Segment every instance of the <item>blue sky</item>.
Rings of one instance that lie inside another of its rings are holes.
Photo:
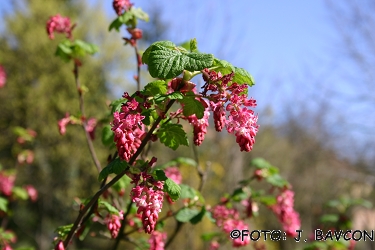
[[[170,25],[166,39],[179,43],[186,41],[192,38],[197,38],[199,47],[202,52],[213,53],[216,57],[229,61],[236,66],[245,68],[253,75],[256,84],[249,93],[258,100],[259,111],[270,105],[274,111],[275,115],[272,122],[276,123],[283,120],[284,112],[301,112],[301,103],[313,112],[318,112],[322,109],[321,102],[326,104],[323,124],[337,139],[336,144],[346,152],[350,151],[352,147],[364,147],[365,143],[373,143],[375,136],[374,129],[366,132],[358,128],[357,124],[364,124],[368,127],[373,128],[375,110],[373,106],[362,107],[362,103],[351,102],[348,106],[348,95],[355,95],[360,92],[347,76],[349,71],[355,78],[363,73],[342,55],[340,36],[332,21],[332,16],[329,8],[324,0],[296,0],[280,1],[262,0],[234,1],[212,0],[182,0],[178,1],[164,0],[155,1],[145,0],[133,0],[134,5],[141,8],[150,13],[153,8],[158,4],[163,20]],[[112,1],[87,0],[92,7],[100,1],[105,11],[111,20],[117,17],[112,8]],[[0,15],[5,10],[9,11],[6,1],[2,1],[0,8]]]

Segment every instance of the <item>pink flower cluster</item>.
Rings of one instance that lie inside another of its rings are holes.
[[[182,176],[178,168],[179,167],[169,167],[164,170],[166,176],[172,180],[177,184],[181,184],[182,180]]]
[[[16,176],[11,174],[6,174],[5,172],[1,171],[0,172],[0,193],[1,193],[6,196],[10,196],[12,194],[12,190],[14,186],[14,181],[15,183]]]
[[[67,38],[71,38],[72,33],[71,35],[72,29],[70,19],[67,17],[63,17],[59,15],[61,14],[57,14],[57,15],[50,17],[46,25],[46,29],[50,39],[53,40],[54,38],[54,33],[66,33]]]
[[[223,231],[229,235],[230,232],[234,229],[242,230],[246,230],[248,229],[248,225],[243,222],[245,221],[240,220],[239,217],[238,211],[235,209],[229,209],[224,205],[216,205],[212,210],[212,216],[216,221],[216,225],[220,227]],[[243,242],[241,238],[242,237],[233,240],[233,247],[241,247],[247,245],[250,241],[249,237],[244,238]]]
[[[6,82],[6,73],[3,67],[3,66],[0,65],[0,88],[4,87]]]
[[[283,226],[283,228],[286,232],[287,235],[293,237],[297,236],[297,234],[296,230],[300,229],[301,223],[299,218],[299,214],[294,210],[294,194],[292,190],[286,189],[285,188],[277,197],[277,203],[273,205],[269,208],[274,212]]]
[[[113,7],[117,14],[119,16],[123,14],[124,10],[127,11],[130,9],[133,4],[128,0],[114,0],[113,3]]]
[[[207,132],[207,128],[209,125],[208,119],[210,114],[208,110],[208,108],[205,109],[203,118],[199,119],[197,118],[195,114],[188,117],[187,120],[188,118],[189,123],[193,125],[193,130],[194,136],[193,141],[194,139],[194,144],[198,146],[201,145],[205,137],[205,135]]]
[[[106,218],[105,217],[105,222],[107,225],[108,230],[111,232],[111,237],[113,238],[117,238],[119,231],[121,227],[121,220],[123,220],[124,219],[122,210],[119,215],[113,214],[108,214]]]
[[[146,173],[147,172],[143,172],[138,175],[134,175],[133,180],[135,187],[131,191],[131,198],[138,208],[137,214],[142,214],[141,218],[143,226],[144,231],[150,235],[154,230],[157,222],[158,216],[162,209],[164,194],[163,189],[164,183],[160,181],[155,181],[152,176]],[[156,158],[152,158],[154,159],[149,162],[150,167],[156,160]]]
[[[255,136],[258,131],[259,126],[257,124],[258,117],[253,113],[255,112],[247,107],[256,107],[256,101],[253,99],[248,99],[246,94],[248,87],[246,84],[240,85],[232,81],[234,74],[232,73],[223,76],[220,72],[211,71],[207,69],[204,70],[203,78],[206,82],[203,89],[202,95],[206,97],[210,100],[210,107],[214,114],[215,129],[219,132],[225,127],[229,133],[236,135],[236,141],[239,145],[241,150],[247,152],[251,151],[255,142]],[[230,114],[226,117],[226,110]]]
[[[166,238],[167,240],[167,235],[165,232],[153,231],[151,234],[151,238],[150,236],[148,243],[149,241],[150,246],[149,250],[164,250],[165,244]]]
[[[116,144],[118,152],[120,158],[127,161],[133,156],[141,144],[141,141],[146,134],[144,126],[142,120],[146,117],[140,115],[141,109],[141,105],[133,98],[128,95],[128,93],[126,93],[122,96],[128,100],[122,107],[120,112],[116,111],[113,115],[114,119],[111,125],[115,135],[114,140]]]

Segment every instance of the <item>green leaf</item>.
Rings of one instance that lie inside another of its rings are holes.
[[[130,10],[130,12],[138,19],[143,20],[147,22],[149,21],[149,17],[147,13],[145,13],[141,8],[137,8],[133,7]]]
[[[158,80],[151,82],[146,85],[144,89],[145,89],[144,92],[146,95],[154,96],[158,94],[165,94],[167,93],[167,89],[168,85],[167,85],[166,81],[162,80]]]
[[[205,233],[201,235],[201,238],[202,240],[208,242],[206,241],[211,241],[213,238],[221,236],[221,233],[217,232],[212,232],[208,233]]]
[[[195,114],[198,119],[202,119],[204,115],[204,111],[205,109],[202,103],[194,98],[192,97],[186,97],[180,102],[184,104],[183,111],[184,116],[189,116]]]
[[[70,231],[73,226],[73,224],[68,224],[70,225],[66,225],[58,227],[55,231],[61,238],[64,238]]]
[[[110,214],[114,214],[119,215],[120,213],[117,208],[116,208],[107,202],[105,201],[100,200],[99,202],[99,206],[103,206]]]
[[[125,175],[119,179],[112,187],[117,191],[119,192],[120,191],[123,189],[124,189],[129,186],[132,180],[131,179],[131,178],[126,175]]]
[[[216,72],[221,72],[222,75],[230,74],[231,72],[235,72],[235,67],[231,64],[228,62],[224,60],[220,60],[215,58],[213,63],[213,67],[212,69]]]
[[[108,175],[113,173],[115,174],[119,174],[123,171],[128,167],[128,163],[127,162],[120,159],[121,158],[117,158],[114,160],[105,167],[100,173],[98,178],[99,180],[100,181],[107,177]]]
[[[183,129],[181,124],[165,123],[161,125],[161,126],[157,132],[157,134],[159,138],[161,143],[162,143],[166,146],[174,150],[176,150],[180,145],[184,145],[188,146],[189,142],[186,134],[184,130]]]
[[[13,195],[22,200],[26,200],[30,197],[29,196],[26,190],[20,187],[13,187],[12,192]]]
[[[160,181],[164,181],[168,179],[168,177],[166,176],[164,171],[159,169],[155,171],[156,176],[156,180]]]
[[[278,174],[275,174],[271,175],[267,177],[266,176],[266,181],[272,185],[277,187],[281,187],[282,188],[288,186],[289,183]]]
[[[231,197],[234,201],[240,201],[248,198],[248,195],[244,192],[243,188],[237,188],[233,193]]]
[[[150,75],[155,78],[173,78],[179,75],[184,71],[184,67],[187,63],[187,57],[183,57],[181,52],[176,49],[171,49],[161,45],[157,44],[152,46],[152,50],[149,54],[148,63]]]
[[[142,57],[142,62],[145,64],[149,64],[149,55],[153,49],[153,46],[156,45],[160,45],[169,48],[173,48],[177,46],[173,43],[169,41],[158,41],[149,46],[143,54]]]
[[[149,68],[150,75],[155,78],[170,79],[175,77],[181,74],[185,69],[191,71],[198,71],[212,66],[214,58],[212,54],[207,54],[195,52],[190,53],[185,50],[185,48],[180,48],[170,42],[166,41],[161,42],[152,44],[145,52],[142,58],[142,62],[148,64]]]
[[[108,29],[110,32],[113,28],[114,29],[118,32],[120,31],[120,27],[124,24],[120,21],[120,17],[119,17],[115,19],[110,25]]]
[[[257,200],[263,204],[267,206],[270,206],[276,204],[276,198],[273,196],[262,196]]]
[[[250,163],[251,166],[255,166],[258,169],[268,169],[273,166],[268,162],[262,158],[257,158],[253,159]]]
[[[163,190],[169,194],[170,198],[174,201],[175,201],[180,198],[181,192],[181,187],[172,180],[169,178],[167,178],[164,183],[164,187]]]
[[[114,144],[114,133],[111,129],[111,126],[109,125],[107,125],[103,127],[102,134],[102,138],[101,138],[103,145],[108,146]]]
[[[189,186],[184,184],[180,184],[181,190],[181,198],[184,199],[194,199],[196,196],[196,190],[193,188]]]
[[[8,200],[2,197],[0,197],[0,211],[1,211],[7,212],[8,210],[8,206],[7,208],[8,204]]]
[[[177,213],[175,217],[177,221],[181,222],[185,222],[184,223],[189,221],[200,213],[200,211],[196,209],[187,208],[183,208]]]
[[[206,210],[204,206],[203,206],[201,210],[197,215],[190,219],[190,223],[192,223],[194,225],[198,223],[202,220],[206,213]]]
[[[197,42],[196,38],[192,39],[190,41],[190,46],[189,50],[192,52],[197,52],[198,50]]]
[[[235,67],[235,73],[232,81],[237,83],[240,84],[246,84],[250,86],[250,87],[254,85],[254,81],[252,77],[245,69],[241,68],[239,68]]]
[[[59,57],[65,62],[69,62],[71,58],[73,51],[71,47],[71,42],[68,40],[64,40],[63,42],[59,43],[56,50],[55,55]]]
[[[190,158],[184,157],[179,157],[175,159],[176,162],[181,164],[188,165],[196,167],[198,165],[196,161]]]
[[[121,110],[122,104],[127,102],[128,101],[124,98],[120,98],[120,99],[114,101],[109,105],[111,108],[111,112],[112,114],[117,111],[118,113]]]
[[[184,69],[188,70],[189,71],[199,71],[205,69],[203,68],[208,68],[212,66],[214,57],[213,56],[212,54],[206,54],[202,53],[192,52],[193,53],[184,54],[183,57],[188,57],[186,65],[184,65]]]
[[[180,100],[184,99],[184,95],[180,92],[176,91],[174,92],[173,92],[167,95],[168,98],[172,100],[175,99],[180,99]]]
[[[328,214],[321,216],[320,221],[323,223],[335,223],[339,221],[339,215],[335,214]]]

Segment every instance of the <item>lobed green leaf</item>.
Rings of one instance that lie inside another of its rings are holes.
[[[199,119],[203,118],[205,109],[202,103],[194,98],[195,97],[185,96],[183,100],[180,102],[184,104],[183,109],[183,113],[185,117],[195,114],[198,119]]]
[[[99,201],[99,206],[103,206],[110,214],[113,214],[120,215],[120,213],[117,208],[116,208],[107,202],[102,200]]]
[[[182,222],[184,223],[189,221],[199,214],[200,212],[199,210],[190,208],[183,208],[177,213],[175,217],[177,221]]]
[[[103,180],[105,178],[110,174],[114,173],[115,174],[119,174],[123,171],[128,167],[128,163],[127,162],[120,159],[121,158],[117,158],[110,163],[104,168],[102,170],[99,174],[99,178],[98,176],[99,181]]]
[[[167,89],[168,85],[165,80],[157,80],[152,82],[151,82],[146,85],[144,89],[144,93],[147,95],[154,96],[158,94],[162,95],[167,93]]]
[[[181,195],[181,187],[172,180],[169,178],[167,178],[164,183],[164,185],[163,190],[169,194],[170,198],[174,201],[176,201]]]
[[[105,125],[102,130],[102,135],[101,140],[104,146],[109,146],[114,144],[114,133],[111,129],[111,126],[109,125]]]
[[[161,143],[162,143],[166,146],[174,150],[175,150],[181,145],[189,146],[189,142],[186,133],[183,129],[181,124],[165,123],[161,125],[161,126],[157,132],[157,134],[159,138]]]

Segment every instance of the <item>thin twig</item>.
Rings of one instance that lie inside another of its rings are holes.
[[[74,64],[74,70],[73,70],[75,81],[76,86],[79,97],[79,106],[82,118],[83,117],[84,117],[83,121],[82,126],[85,132],[85,135],[86,139],[92,159],[99,173],[102,170],[100,162],[97,157],[93,144],[88,131],[86,130],[87,122],[85,115],[84,108],[84,103],[83,94],[79,79],[79,73],[78,69],[79,65],[79,62],[75,61]]]

